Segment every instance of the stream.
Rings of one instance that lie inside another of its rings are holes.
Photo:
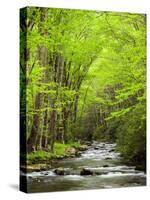
[[[104,188],[114,188],[125,187],[138,186],[142,186],[146,185],[146,175],[144,172],[136,170],[134,166],[128,166],[121,163],[120,154],[115,152],[115,148],[116,144],[107,143],[103,143],[93,142],[91,146],[86,151],[82,152],[81,156],[76,158],[68,158],[60,160],[56,162],[54,168],[46,171],[34,172],[27,174],[28,188],[28,192],[32,193],[36,192],[64,191],[81,190],[97,189]],[[58,169],[60,168],[70,173],[63,175],[58,175],[54,173],[54,169]],[[80,175],[83,169],[90,170],[88,171],[96,173],[93,175]]]

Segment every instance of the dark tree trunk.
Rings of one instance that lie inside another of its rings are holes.
[[[41,95],[42,94],[38,93],[35,100],[35,108],[36,112],[33,117],[33,123],[30,136],[29,137],[27,141],[27,152],[31,152],[36,150],[36,142],[39,131],[40,121],[40,116],[39,111],[41,103]]]

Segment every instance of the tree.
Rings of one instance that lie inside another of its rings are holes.
[[[146,40],[145,42],[146,32],[145,15],[138,14],[90,11],[59,9],[43,8],[36,8],[32,7],[26,9],[21,12],[21,57],[20,61],[21,69],[21,121],[23,121],[27,141],[27,148],[28,152],[40,150],[49,151],[53,151],[55,141],[63,143],[67,143],[73,140],[90,140],[95,139],[112,140],[117,142],[118,148],[127,160],[134,160],[139,161],[142,154],[143,162],[145,158],[145,123],[146,89],[145,85],[146,79]],[[133,118],[129,122],[128,118]],[[134,147],[131,152],[131,146]],[[25,127],[26,121],[28,125]],[[140,143],[141,138],[143,142]]]

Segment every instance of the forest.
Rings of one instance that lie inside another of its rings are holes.
[[[57,157],[62,156],[66,147],[73,146],[77,147],[88,141],[94,141],[113,142],[117,144],[117,149],[121,154],[124,161],[139,166],[144,170],[146,169],[146,15],[142,14],[81,10],[30,7],[21,11],[20,16],[20,106],[21,151],[27,154],[27,160],[31,161],[36,158],[38,160],[56,156]]]

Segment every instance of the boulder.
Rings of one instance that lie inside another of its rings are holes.
[[[82,145],[78,148],[80,152],[81,151],[85,151],[89,148],[88,147],[87,145]]]
[[[58,168],[53,171],[53,172],[58,175],[69,175],[70,173],[70,171],[63,168]]]
[[[80,173],[81,176],[92,175],[95,173],[91,171],[91,170],[83,168]]]
[[[54,170],[54,173],[58,175],[65,175],[65,172],[63,168],[58,168]]]
[[[69,147],[68,149],[67,147],[66,154],[70,156],[68,157],[75,157],[76,155],[77,150],[73,147]]]

